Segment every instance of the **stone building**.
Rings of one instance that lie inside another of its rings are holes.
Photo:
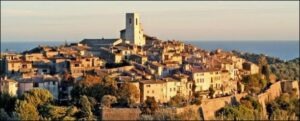
[[[67,69],[71,74],[73,77],[77,77],[81,76],[87,71],[98,69],[104,65],[103,61],[97,57],[78,57],[67,61]]]
[[[140,17],[139,14],[135,13],[126,13],[126,27],[125,29],[120,31],[120,35],[123,40],[127,43],[129,43],[140,46],[144,46],[146,43],[146,42],[142,26],[140,21]]]
[[[166,88],[166,82],[161,80],[142,80],[144,81],[140,81],[141,100],[141,102],[143,102],[147,99],[148,95],[150,97],[154,97],[157,102],[162,102],[160,103],[167,102],[166,90],[165,86]]]
[[[243,69],[249,72],[249,74],[255,74],[259,73],[259,68],[256,64],[249,62],[244,62],[243,65]]]
[[[0,81],[0,92],[2,93],[6,93],[12,96],[17,96],[18,82],[14,80],[10,79],[7,79],[5,76],[5,78],[1,78]]]
[[[60,79],[56,77],[47,75],[39,75],[35,76],[31,76],[30,78],[22,78],[18,79],[18,95],[22,95],[25,92],[30,90],[34,88],[41,88],[49,90],[51,92],[55,99],[58,99],[58,89],[59,81]]]

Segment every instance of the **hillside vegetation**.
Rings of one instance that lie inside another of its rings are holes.
[[[299,68],[300,67],[299,63],[300,58],[296,58],[294,59],[286,62],[271,64],[270,66],[272,73],[273,73],[278,77],[280,78],[278,79],[294,80],[299,80],[300,73]]]
[[[284,62],[284,61],[277,57],[273,57],[264,55],[265,54],[260,54],[245,52],[234,50],[233,49],[232,53],[237,56],[243,58],[256,64],[258,64],[258,59],[263,56],[265,56],[268,63],[269,64],[281,63]]]
[[[267,56],[263,54],[258,54],[245,52],[235,51],[236,50],[232,51],[232,53],[239,57],[243,58],[254,63],[259,64],[259,58],[265,57],[269,65],[269,69],[272,71],[270,72],[276,75],[278,79],[289,80],[299,80],[300,73],[299,68],[300,67],[299,62],[299,57],[285,62],[282,60],[276,57],[273,57]]]

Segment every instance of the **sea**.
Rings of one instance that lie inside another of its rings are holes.
[[[268,56],[278,57],[279,58],[286,61],[289,60],[299,57],[299,41],[205,41],[185,40],[187,41],[182,41],[187,44],[191,44],[203,49],[210,51],[220,48],[227,51],[235,50],[253,53],[260,54],[264,54]],[[40,45],[44,45],[57,46],[65,44],[65,41],[50,41],[28,42],[10,42],[4,41],[6,42],[1,42],[1,52],[9,51],[20,52],[27,50],[29,50]]]

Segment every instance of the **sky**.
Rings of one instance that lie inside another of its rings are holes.
[[[284,41],[291,40],[299,40],[299,1],[264,1],[260,2],[256,1],[216,1],[212,2],[206,1],[191,1],[187,2],[179,1],[128,1],[124,2],[104,1],[49,1],[45,2],[41,1],[1,1],[1,42],[32,41],[72,41],[76,42],[86,38],[120,38],[119,31],[125,27],[125,13],[130,12],[136,12],[140,14],[143,27],[146,34],[157,37],[164,40],[183,40],[206,41],[243,41],[250,40],[257,41],[280,40]]]

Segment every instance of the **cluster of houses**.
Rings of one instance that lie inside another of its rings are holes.
[[[130,83],[136,86],[141,97],[136,102],[144,102],[148,96],[153,97],[159,102],[167,102],[173,97],[177,95],[183,96],[187,98],[192,97],[195,92],[199,92],[204,98],[208,96],[210,88],[214,90],[213,97],[236,94],[239,82],[243,75],[255,74],[259,72],[259,67],[253,63],[249,62],[230,53],[218,49],[214,51],[206,51],[189,44],[174,40],[164,41],[158,39],[144,34],[140,23],[140,19],[138,13],[126,13],[126,28],[120,31],[120,38],[106,39],[85,39],[77,43],[68,44],[54,47],[46,46],[39,46],[31,50],[20,53],[3,53],[0,61],[2,74],[0,84],[0,91],[8,93],[12,95],[21,95],[25,92],[33,88],[43,88],[47,89],[54,95],[56,99],[61,99],[60,94],[65,92],[67,99],[70,99],[70,92],[72,89],[72,84],[66,88],[62,83],[63,77],[67,74],[74,78],[75,82],[81,81],[87,72],[104,72],[112,77],[119,83]],[[109,65],[119,65],[117,66],[107,66]]]

